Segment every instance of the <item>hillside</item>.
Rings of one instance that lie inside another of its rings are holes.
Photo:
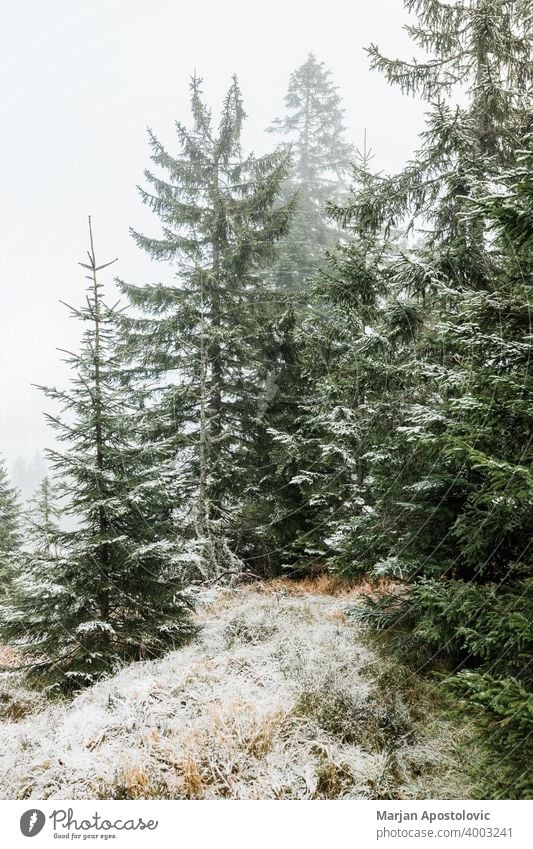
[[[428,686],[400,680],[395,670],[387,665],[357,619],[349,615],[359,599],[358,590],[343,590],[324,579],[299,585],[281,581],[232,589],[217,589],[203,595],[196,616],[200,628],[196,641],[158,661],[133,664],[68,702],[32,703],[27,691],[14,689],[10,677],[2,683],[0,737],[0,794],[2,798],[128,798],[273,799],[370,798],[467,798],[471,795],[457,749],[458,733],[441,718]]]

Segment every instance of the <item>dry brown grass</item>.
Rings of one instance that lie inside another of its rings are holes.
[[[252,734],[247,742],[247,748],[251,755],[257,759],[265,757],[272,748],[274,735],[276,734],[285,719],[285,714],[279,711],[268,717],[256,726],[257,730]]]
[[[339,610],[334,610],[327,613],[327,619],[338,623],[347,624],[349,619],[345,611]]]
[[[178,735],[162,736],[154,728],[148,731],[143,740],[148,750],[138,764],[120,768],[110,785],[100,785],[98,795],[102,798],[171,798],[188,799],[239,798],[249,770],[253,774],[256,766],[263,762],[273,748],[275,738],[288,719],[285,712],[277,711],[265,716],[258,717],[254,705],[240,698],[226,705],[211,704],[205,714],[208,733],[197,728],[189,728]],[[245,796],[253,797],[253,792]]]
[[[183,781],[185,798],[190,799],[200,799],[204,797],[204,783],[202,779],[202,773],[199,765],[193,755],[189,754],[183,763]]]
[[[349,766],[343,763],[337,763],[333,761],[325,754],[317,769],[317,775],[316,790],[312,797],[315,799],[338,799],[348,790],[352,782],[352,775]]]
[[[373,596],[398,592],[401,586],[399,582],[389,579],[381,579],[371,582],[362,577],[355,580],[349,580],[328,572],[323,573],[295,580],[283,577],[270,580],[261,585],[264,591],[296,596],[308,594],[332,597],[351,597],[367,595]],[[257,584],[253,588],[257,590]]]
[[[0,667],[9,668],[15,668],[21,665],[22,661],[20,653],[15,649],[9,646],[0,646]]]
[[[125,797],[132,799],[139,799],[150,798],[151,794],[152,783],[146,771],[139,767],[134,765],[127,765],[123,770],[121,778]]]

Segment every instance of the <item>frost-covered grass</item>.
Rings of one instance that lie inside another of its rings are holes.
[[[456,730],[434,717],[429,724],[421,694],[385,672],[382,659],[359,624],[351,623],[343,611],[355,598],[333,585],[308,583],[302,587],[279,582],[205,594],[196,616],[202,629],[196,642],[157,661],[134,664],[69,701],[41,704],[30,714],[29,695],[8,676],[2,683],[2,693],[21,708],[0,712],[0,797],[5,798],[191,798],[199,799],[442,798],[468,798],[464,766],[458,762]]]

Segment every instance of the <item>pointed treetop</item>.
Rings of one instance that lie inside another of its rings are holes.
[[[240,155],[240,139],[243,123],[246,116],[243,105],[242,95],[236,74],[232,75],[232,83],[225,97],[219,127],[219,140],[217,152],[223,159],[225,163],[229,162],[233,157]]]
[[[210,135],[211,117],[211,111],[207,108],[202,99],[203,91],[202,85],[204,79],[198,75],[195,69],[189,86],[191,94],[191,107],[194,120],[194,128],[197,133],[201,134]]]

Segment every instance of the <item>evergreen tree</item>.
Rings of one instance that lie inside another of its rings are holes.
[[[447,415],[446,429],[435,442],[457,478],[464,479],[467,498],[456,516],[450,533],[460,550],[454,570],[455,575],[485,580],[513,581],[528,550],[533,529],[533,490],[531,434],[531,404],[533,385],[530,365],[531,347],[530,306],[533,293],[531,272],[532,242],[527,217],[531,207],[531,184],[529,178],[533,161],[530,135],[514,169],[500,173],[500,184],[505,182],[509,188],[486,201],[492,185],[487,181],[477,187],[481,199],[472,201],[465,215],[471,223],[480,220],[484,230],[496,223],[486,255],[486,285],[481,289],[464,287],[459,295],[453,316],[441,322],[438,339],[453,355],[456,365],[453,375],[446,375],[449,382],[460,379],[461,393],[449,391],[444,408]]]
[[[310,54],[304,64],[291,75],[287,96],[285,117],[274,122],[269,131],[283,135],[290,144],[293,156],[291,174],[285,185],[287,196],[296,193],[296,206],[289,231],[281,241],[279,255],[269,275],[276,298],[282,306],[281,315],[265,325],[263,340],[266,361],[270,364],[265,383],[270,395],[262,413],[262,432],[255,444],[255,463],[263,474],[250,482],[247,491],[247,520],[255,530],[253,551],[248,554],[255,566],[276,574],[281,567],[301,568],[312,548],[308,535],[313,523],[313,511],[306,510],[307,498],[298,483],[298,459],[299,400],[310,391],[314,377],[308,369],[303,351],[307,350],[306,333],[314,337],[315,314],[309,312],[310,286],[305,284],[324,262],[324,251],[336,242],[341,232],[326,216],[326,203],[341,196],[346,183],[352,149],[345,141],[341,103],[329,71]]]
[[[243,155],[240,139],[245,115],[238,83],[235,76],[225,100],[217,130],[202,99],[201,80],[194,76],[191,83],[192,130],[177,122],[178,151],[172,156],[150,131],[153,163],[165,172],[163,177],[146,170],[147,189],[141,189],[141,198],[163,222],[161,239],[133,233],[138,245],[155,259],[170,262],[177,278],[171,285],[121,285],[139,317],[126,319],[128,353],[143,382],[149,374],[155,379],[150,413],[154,431],[174,440],[178,472],[180,523],[185,541],[184,562],[203,579],[238,567],[234,559],[242,530],[239,519],[243,486],[254,473],[249,464],[250,447],[256,442],[259,414],[270,365],[265,359],[264,326],[273,319],[274,304],[262,271],[273,259],[276,243],[287,228],[292,203],[280,203],[281,186],[288,170],[288,152],[280,150],[260,158]]]
[[[287,183],[287,193],[297,192],[297,204],[290,231],[282,242],[279,259],[274,270],[274,281],[278,287],[294,290],[301,289],[306,279],[316,271],[322,261],[324,250],[334,244],[339,237],[339,230],[326,218],[326,204],[334,200],[339,201],[349,176],[352,148],[345,140],[341,100],[331,78],[331,71],[310,52],[305,63],[291,74],[285,100],[286,114],[272,123],[269,131],[283,135],[291,145],[293,162],[290,178]]]
[[[80,264],[90,273],[85,306],[69,309],[85,326],[80,353],[67,356],[73,375],[69,389],[45,389],[46,394],[60,405],[60,414],[47,417],[64,446],[48,453],[54,470],[58,493],[66,502],[65,513],[75,519],[79,527],[69,531],[59,530],[52,520],[48,491],[47,546],[40,546],[26,558],[26,569],[17,581],[11,604],[3,611],[2,638],[15,644],[29,656],[29,673],[65,691],[89,684],[127,660],[151,658],[180,642],[190,631],[187,613],[188,603],[174,561],[174,522],[167,453],[164,443],[146,448],[141,399],[126,392],[116,354],[117,309],[106,305],[97,273],[111,263],[97,265],[89,219],[90,241],[89,262]]]
[[[56,499],[55,488],[47,475],[42,481],[30,503],[27,515],[27,534],[33,550],[41,555],[57,556],[56,544],[59,528],[59,521],[61,513]]]
[[[20,455],[16,458],[13,464],[10,477],[15,488],[19,491],[21,500],[25,501],[31,498],[40,483],[47,473],[46,466],[42,457],[39,453],[35,453],[31,461],[27,461]]]
[[[13,578],[16,574],[21,540],[20,535],[20,510],[17,491],[10,484],[4,462],[0,458],[0,594],[3,595],[10,592]]]

